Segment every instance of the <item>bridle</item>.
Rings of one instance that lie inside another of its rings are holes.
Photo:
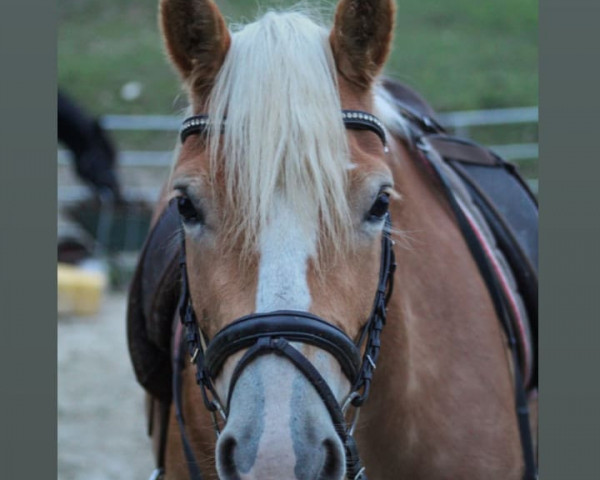
[[[346,128],[352,130],[369,130],[376,134],[381,140],[387,154],[388,146],[385,131],[382,123],[378,118],[371,114],[363,111],[353,110],[342,110],[342,119]],[[183,145],[188,136],[195,134],[202,134],[209,130],[211,126],[211,122],[208,115],[204,114],[189,117],[183,121],[180,131],[180,140]],[[221,131],[226,127],[226,119],[220,127]]]
[[[386,213],[381,241],[381,259],[378,283],[372,310],[356,342],[340,329],[313,314],[302,311],[278,311],[248,315],[238,319],[221,330],[208,343],[199,328],[189,289],[185,248],[185,237],[182,227],[180,260],[181,290],[179,313],[190,358],[196,369],[196,380],[201,389],[205,406],[211,414],[217,437],[220,431],[217,415],[226,423],[232,393],[245,368],[259,356],[273,354],[285,357],[302,373],[315,389],[329,412],[335,429],[345,448],[347,478],[351,480],[366,480],[365,468],[361,462],[353,435],[360,408],[368,397],[374,372],[380,351],[380,335],[386,320],[387,304],[392,293],[395,266],[390,215]],[[340,405],[326,381],[314,366],[291,342],[306,343],[325,350],[336,358],[351,386],[351,392]],[[347,129],[369,130],[378,135],[387,151],[386,130],[377,118],[365,111],[342,110],[342,118]],[[239,351],[248,348],[234,369],[225,404],[220,400],[213,383],[227,358]],[[201,474],[185,432],[181,408],[181,394],[174,380],[174,394],[179,425],[192,480],[202,479]],[[207,115],[197,115],[184,120],[180,134],[182,144],[189,135],[204,133],[211,126]],[[350,423],[346,422],[346,415],[351,406],[354,410]]]

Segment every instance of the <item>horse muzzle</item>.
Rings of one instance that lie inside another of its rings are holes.
[[[240,478],[239,471],[249,472],[243,478],[295,478],[305,480],[322,479],[337,480],[342,478],[346,469],[345,444],[348,438],[344,414],[336,396],[321,373],[301,351],[302,345],[309,344],[327,352],[336,359],[351,386],[355,384],[360,375],[361,359],[359,348],[346,334],[336,327],[307,312],[289,311],[278,311],[269,313],[251,315],[241,318],[220,331],[208,345],[204,359],[205,372],[213,380],[219,375],[227,358],[243,349],[247,349],[234,368],[229,384],[226,403],[220,409],[226,414],[227,422],[217,444],[217,462],[220,474],[225,479]],[[270,388],[264,383],[273,383],[276,387],[270,396],[291,395],[280,403],[284,406],[263,407],[268,400],[264,395]],[[294,398],[294,392],[311,390],[311,385],[318,396],[308,401]],[[264,365],[273,364],[274,356],[286,358],[287,362],[280,362],[266,376],[255,373],[269,369]],[[273,411],[285,411],[290,405],[294,405],[294,411],[289,412],[289,418],[272,419]],[[279,385],[285,378],[295,378],[294,385]],[[278,469],[290,467],[297,465],[285,475]],[[283,428],[289,430],[289,434],[274,433]],[[328,414],[332,422],[322,422]],[[317,407],[319,397],[322,403]],[[259,411],[261,405],[265,411]]]

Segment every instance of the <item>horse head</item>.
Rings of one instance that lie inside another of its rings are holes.
[[[383,127],[367,114],[374,109],[373,81],[385,63],[391,42],[395,9],[392,1],[341,1],[337,7],[333,29],[327,30],[300,13],[271,13],[231,35],[215,3],[208,0],[161,0],[161,24],[167,50],[188,91],[192,115],[202,115],[202,134],[185,136],[172,171],[169,196],[179,204],[190,298],[200,331],[207,342],[247,315],[266,315],[266,323],[304,321],[322,322],[334,327],[332,335],[342,334],[357,341],[371,313],[380,283],[383,234],[389,207],[397,201]],[[231,351],[213,370],[214,394],[227,412],[227,421],[216,445],[217,469],[221,478],[312,478],[341,479],[346,471],[346,449],[338,420],[314,384],[323,380],[334,401],[343,406],[356,380],[338,354],[295,336],[289,343],[308,363],[304,369],[280,353],[254,356],[238,368],[248,348]],[[319,379],[305,373],[305,369],[317,370]],[[346,129],[353,122],[359,128]]]

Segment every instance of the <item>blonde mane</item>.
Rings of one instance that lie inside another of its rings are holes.
[[[303,13],[293,11],[283,13],[269,12],[256,22],[244,27],[232,36],[232,44],[208,101],[208,113],[214,126],[225,125],[222,135],[220,127],[213,128],[209,136],[211,171],[225,179],[226,199],[233,206],[229,220],[232,235],[242,236],[245,248],[255,246],[260,232],[277,202],[284,201],[293,208],[299,224],[307,234],[313,234],[316,222],[324,238],[331,239],[338,248],[347,244],[351,223],[346,192],[348,171],[350,163],[346,132],[342,121],[334,58],[328,40],[328,32]]]

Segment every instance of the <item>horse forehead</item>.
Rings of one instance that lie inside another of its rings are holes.
[[[171,178],[172,180],[176,178],[181,179],[187,179],[189,182],[198,184],[203,186],[207,186],[209,179],[209,165],[208,156],[195,140],[195,138],[190,138],[180,149],[176,157]]]

